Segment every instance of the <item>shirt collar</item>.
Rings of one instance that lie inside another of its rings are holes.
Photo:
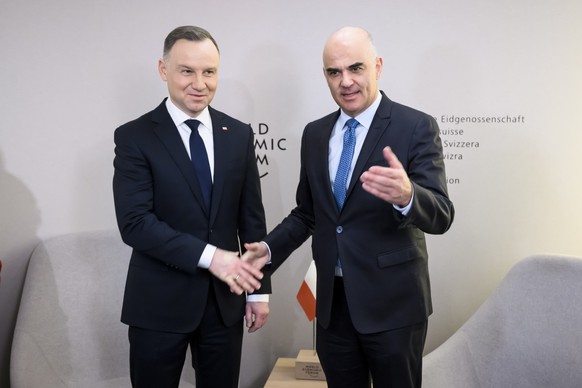
[[[382,97],[381,93],[378,91],[377,97],[371,105],[364,111],[354,118],[359,122],[359,124],[368,129],[370,128],[372,122],[376,112],[380,104]],[[342,110],[338,119],[338,124],[341,124],[340,128],[344,127],[346,122],[352,117],[348,115]]]
[[[207,128],[212,129],[212,123],[209,111],[208,106],[204,108],[196,118],[191,117],[177,107],[171,100],[171,98],[167,98],[166,103],[166,107],[174,123],[177,127],[183,124],[187,120],[191,119],[195,119],[199,121]]]

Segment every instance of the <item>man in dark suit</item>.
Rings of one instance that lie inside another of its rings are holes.
[[[251,127],[208,106],[216,91],[219,59],[218,45],[207,31],[198,27],[186,26],[174,29],[165,40],[163,57],[158,66],[161,78],[167,83],[169,97],[153,110],[115,130],[115,151],[113,187],[117,220],[123,241],[133,248],[127,279],[121,320],[129,326],[131,380],[134,387],[170,388],[178,385],[188,345],[191,349],[197,387],[238,387],[244,316],[251,333],[263,326],[269,312],[268,295],[249,295],[246,304],[243,292],[270,292],[270,281],[262,275],[260,271],[241,261],[239,241],[256,241],[266,235],[265,216],[261,198],[260,181],[255,159],[253,133]]]
[[[302,136],[300,179],[296,194],[297,206],[261,243],[247,244],[244,258],[258,267],[269,260],[273,271],[311,235],[313,256],[317,269],[317,349],[329,386],[351,388],[369,387],[372,379],[374,387],[421,387],[422,353],[426,336],[428,316],[432,313],[426,246],[424,233],[441,234],[448,230],[455,212],[447,192],[442,150],[437,123],[431,116],[389,100],[377,87],[382,69],[382,58],[378,56],[368,32],[360,28],[346,27],[334,33],[326,43],[323,54],[324,72],[330,91],[340,110],[308,124]]]

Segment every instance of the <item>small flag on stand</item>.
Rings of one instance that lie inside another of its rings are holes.
[[[304,311],[309,321],[315,320],[316,310],[316,267],[314,261],[312,260],[304,279],[301,285],[297,294],[297,299],[300,305]]]

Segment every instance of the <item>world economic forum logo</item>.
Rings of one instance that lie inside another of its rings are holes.
[[[255,137],[255,142],[254,146],[256,157],[256,161],[259,171],[260,177],[262,178],[269,174],[269,160],[277,153],[286,151],[286,138],[278,138],[274,137],[269,134],[269,126],[265,123],[259,123],[257,128],[252,126]]]

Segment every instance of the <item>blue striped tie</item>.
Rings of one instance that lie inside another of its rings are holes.
[[[342,209],[345,200],[347,187],[347,181],[354,152],[356,140],[355,131],[356,128],[359,124],[357,120],[351,118],[346,123],[347,129],[344,134],[343,141],[343,147],[338,167],[333,186],[334,194],[337,203],[338,209]]]
[[[212,186],[212,180],[207,152],[203,141],[198,131],[199,121],[191,119],[184,122],[192,129],[189,141],[190,147],[191,160],[196,172],[200,185],[205,205],[208,210],[210,209]]]

